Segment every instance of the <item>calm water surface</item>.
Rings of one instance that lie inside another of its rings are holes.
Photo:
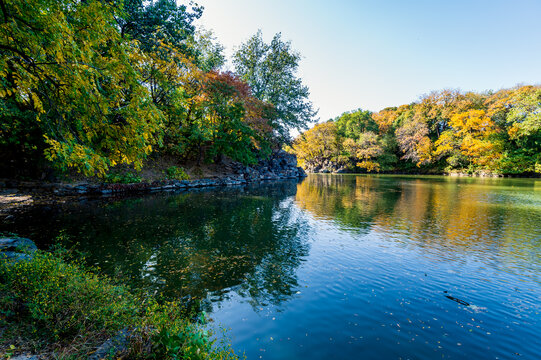
[[[0,231],[12,231],[35,239],[43,249],[55,242],[86,252],[88,260],[112,276],[128,280],[133,286],[151,290],[169,298],[199,299],[214,321],[209,326],[230,328],[228,333],[237,352],[245,352],[248,359],[515,359],[539,359],[541,355],[541,179],[491,179],[342,175],[312,175],[302,182],[277,182],[255,187],[175,194],[162,194],[137,198],[85,201],[53,208],[36,208],[1,224]]]

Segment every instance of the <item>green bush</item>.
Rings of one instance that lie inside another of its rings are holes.
[[[109,183],[119,183],[124,184],[139,183],[142,181],[141,177],[137,174],[130,172],[114,172],[107,174],[105,177],[105,181]]]
[[[137,315],[138,308],[136,298],[129,293],[125,287],[114,285],[83,269],[77,264],[68,264],[58,257],[48,253],[37,252],[32,261],[18,263],[9,265],[4,262],[0,267],[0,278],[2,282],[0,288],[9,301],[2,303],[1,315],[14,315],[27,324],[32,334],[49,337],[53,340],[104,330],[109,334],[119,330],[132,321]],[[20,309],[24,304],[24,312],[16,313],[16,309]]]
[[[11,354],[17,350],[61,353],[62,357],[75,358],[85,357],[108,338],[125,329],[130,333],[130,346],[125,352],[130,358],[149,359],[236,359],[234,352],[227,346],[216,346],[202,326],[189,320],[178,302],[158,303],[154,297],[132,294],[127,286],[115,284],[111,279],[99,276],[84,268],[80,261],[68,263],[63,252],[48,253],[37,251],[32,260],[14,263],[0,260],[0,327],[6,329],[0,341],[0,353]]]
[[[190,178],[189,176],[182,167],[172,166],[168,168],[167,168],[165,172],[166,174],[166,178],[172,180],[189,180]]]

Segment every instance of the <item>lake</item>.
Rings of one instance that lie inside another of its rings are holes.
[[[54,206],[34,207],[0,225],[0,231],[11,231],[35,240],[42,249],[57,243],[84,252],[88,262],[99,267],[110,276],[170,299],[178,298],[199,304],[213,321],[208,325],[215,329],[226,328],[234,348],[249,359],[455,359],[538,359],[541,352],[541,179],[512,179],[350,175],[311,175],[303,181],[270,182],[257,186],[113,199],[91,199]]]

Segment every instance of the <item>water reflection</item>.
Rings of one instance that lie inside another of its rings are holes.
[[[314,175],[299,183],[274,183],[253,188],[155,195],[129,199],[90,201],[51,208],[33,208],[8,223],[0,223],[0,231],[13,231],[37,240],[43,248],[59,234],[65,245],[75,244],[108,273],[141,288],[172,298],[192,296],[212,304],[212,323],[230,327],[234,348],[252,358],[281,359],[368,359],[407,358],[424,359],[515,358],[533,359],[539,356],[541,316],[541,182],[537,180],[343,175]]]
[[[401,195],[401,188],[394,183],[381,183],[376,177],[319,175],[315,175],[308,178],[298,186],[296,201],[300,208],[308,210],[320,219],[332,220],[345,228],[356,231],[368,231],[373,225],[373,220],[381,214],[385,214],[392,210]]]
[[[10,224],[3,224],[1,230],[9,230],[34,239],[43,247],[60,235],[62,246],[74,246],[87,255],[88,261],[98,266],[112,276],[130,282],[133,286],[156,292],[168,298],[190,297],[215,301],[223,300],[231,290],[247,298],[254,307],[269,304],[279,304],[288,298],[297,284],[296,269],[308,253],[307,226],[293,201],[297,183],[289,181],[251,188],[223,189],[219,192],[207,191],[171,195],[165,194],[113,201],[91,201],[65,205],[60,208],[34,208]]]
[[[512,271],[514,265],[520,266],[520,270],[530,270],[539,278],[538,270],[541,266],[541,195],[540,181],[528,179],[489,179],[434,177],[416,178],[395,176],[333,175],[318,175],[310,177],[298,186],[296,201],[299,206],[313,214],[317,218],[330,220],[341,229],[356,232],[382,234],[387,240],[415,247],[442,258],[483,257],[483,261],[505,261]]]

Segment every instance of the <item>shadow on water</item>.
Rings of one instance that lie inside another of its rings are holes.
[[[67,204],[59,208],[35,207],[18,217],[11,223],[2,225],[0,231],[10,231],[32,238],[44,249],[51,245],[51,239],[59,238],[62,246],[75,248],[85,254],[88,262],[99,267],[109,275],[129,282],[134,287],[157,292],[166,298],[188,297],[199,299],[222,300],[232,290],[245,297],[255,306],[268,303],[278,304],[289,297],[297,283],[296,269],[310,250],[306,240],[307,224],[299,216],[293,201],[297,184],[292,180],[245,188],[231,188],[174,194],[160,194],[116,200],[90,200]]]

